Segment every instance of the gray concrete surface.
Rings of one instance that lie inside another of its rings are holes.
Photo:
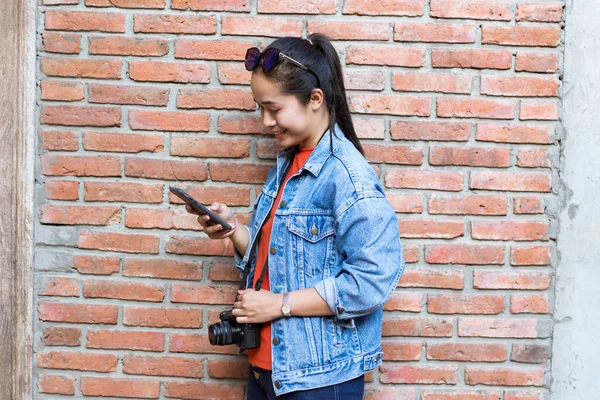
[[[558,238],[558,255],[556,285],[555,321],[552,366],[552,400],[591,400],[600,399],[600,293],[600,83],[600,24],[596,21],[600,15],[600,2],[596,0],[567,0],[564,72],[563,115],[564,137],[562,174],[564,201],[564,207],[560,215],[560,230]]]

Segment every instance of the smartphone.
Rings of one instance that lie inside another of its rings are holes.
[[[177,196],[192,207],[196,211],[200,214],[207,215],[210,217],[210,222],[215,224],[219,224],[226,230],[230,230],[233,228],[220,217],[208,208],[202,204],[183,190],[179,188],[173,187],[169,187],[170,192]]]

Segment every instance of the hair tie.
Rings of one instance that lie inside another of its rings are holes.
[[[309,42],[312,47],[313,43],[310,39],[306,38],[305,40],[307,40]]]

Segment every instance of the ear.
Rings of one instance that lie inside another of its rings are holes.
[[[312,91],[309,102],[310,106],[313,111],[317,111],[320,107],[324,106],[325,104],[324,92],[321,89],[317,88]]]

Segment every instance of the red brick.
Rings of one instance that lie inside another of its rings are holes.
[[[512,319],[468,318],[459,318],[458,325],[458,337],[479,337],[502,338],[537,338],[537,320],[533,319]]]
[[[209,279],[214,282],[222,281],[231,282],[240,282],[240,276],[239,272],[235,266],[233,262],[213,262],[211,267],[209,271]]]
[[[522,266],[537,265],[541,266],[550,265],[552,261],[551,256],[552,251],[551,247],[543,246],[527,246],[525,247],[511,247],[510,263],[514,266]]]
[[[419,361],[421,354],[421,343],[415,342],[384,341],[382,343],[382,351],[384,352],[383,361]]]
[[[207,180],[207,167],[206,163],[200,162],[190,162],[174,160],[156,159],[127,158],[125,166],[125,175],[131,177],[137,177],[153,179],[203,181]]]
[[[500,70],[510,69],[512,65],[512,54],[507,50],[468,49],[449,49],[441,48],[441,49],[431,49],[431,65],[435,68],[462,68],[485,69],[502,69]]]
[[[262,164],[234,163],[212,162],[210,163],[211,175],[211,179],[217,182],[221,181],[241,183],[261,184],[265,182],[269,170],[271,166]]]
[[[493,368],[475,367],[465,367],[465,383],[468,385],[480,385],[509,386],[542,386],[546,370],[540,369],[525,370],[521,368],[497,367]]]
[[[42,119],[41,120],[42,124],[57,125],[82,126],[112,127],[121,125],[121,109],[117,107],[78,106],[57,105],[55,106],[45,106],[43,109]]]
[[[388,200],[394,209],[395,212],[406,213],[422,213],[423,209],[422,202],[423,204],[423,199],[422,195],[418,194],[410,195],[401,195],[392,193],[388,193],[386,196]]]
[[[78,280],[74,278],[43,276],[41,279],[40,287],[38,293],[39,296],[49,296],[72,297],[79,297],[80,289]]]
[[[90,60],[84,59],[45,58],[44,58],[41,58],[41,69],[44,74],[50,76],[85,78],[108,79],[120,79],[123,61],[115,59],[94,59]]]
[[[203,268],[202,262],[186,261],[163,259],[132,259],[128,258],[123,261],[123,276],[132,277],[142,277],[166,279],[197,280],[201,280]]]
[[[407,388],[403,387],[386,385],[387,387],[376,386],[372,385],[367,385],[365,389],[364,400],[394,399],[395,400],[417,400],[416,389],[414,388]],[[365,382],[370,382],[366,379],[373,374],[368,372],[365,376]]]
[[[47,199],[56,200],[76,200],[79,198],[78,191],[78,182],[74,181],[50,180],[46,180],[44,184],[45,186],[45,193]]]
[[[476,134],[476,140],[481,141],[501,143],[534,144],[548,144],[552,143],[552,139],[554,132],[554,126],[550,125],[542,125],[502,124],[486,123],[483,122],[478,124]]]
[[[248,0],[172,0],[171,2],[171,8],[179,10],[206,11],[222,11],[245,12],[250,12],[250,5]]]
[[[435,295],[429,294],[427,302],[427,313],[434,314],[498,314],[503,312],[505,308],[505,300],[503,295],[475,295],[459,294]]]
[[[184,210],[141,209],[137,208],[131,208],[126,210],[125,226],[129,228],[144,229],[163,229],[167,230],[174,229],[193,230],[197,231],[204,230],[197,220],[197,216],[190,214]]]
[[[543,22],[561,22],[563,15],[563,4],[558,2],[553,3],[518,3],[516,11],[516,21]]]
[[[561,33],[560,27],[556,26],[549,27],[531,26],[488,26],[484,25],[482,28],[482,44],[487,44],[511,46],[551,47],[556,47],[560,43]]]
[[[385,177],[385,185],[389,188],[400,188],[423,189],[450,191],[462,191],[464,178],[462,173],[453,171],[423,170],[416,170],[404,169],[402,170],[387,170]]]
[[[425,337],[452,337],[453,325],[452,319],[415,318],[384,319],[382,329],[382,336],[386,337],[390,336]]]
[[[37,365],[39,368],[60,369],[101,372],[115,372],[117,367],[118,357],[117,355],[101,353],[91,353],[59,351],[50,351],[46,352],[37,352]]]
[[[510,96],[533,97],[554,97],[558,96],[558,91],[560,83],[557,77],[541,77],[519,76],[481,76],[481,94],[497,96]]]
[[[130,398],[157,399],[160,395],[160,381],[156,380],[130,379],[121,379],[98,377],[89,377],[85,376],[81,378],[81,392],[84,396],[123,397]]]
[[[217,70],[219,82],[223,85],[233,84],[244,85],[250,85],[251,72],[246,70],[243,64],[239,63],[219,63]],[[220,116],[219,119],[223,117],[230,117],[228,116]]]
[[[162,135],[148,135],[128,134],[104,132],[85,132],[83,138],[83,145],[84,149],[90,151],[113,152],[137,153],[142,152],[162,152],[164,149],[164,140]]]
[[[308,20],[307,32],[309,35],[313,33],[321,33],[327,36],[333,40],[352,40],[356,41],[365,40],[389,40],[389,24],[380,22],[354,21],[339,21],[329,20],[325,21],[313,20]]]
[[[275,14],[279,13],[288,14],[336,14],[338,7],[338,0],[325,0],[317,2],[307,0],[260,0],[258,3],[258,12],[261,13]]]
[[[481,195],[470,195],[466,196],[431,196],[428,203],[428,213],[433,214],[466,215],[507,215],[508,200],[504,196]]]
[[[180,136],[171,138],[171,155],[182,156],[204,157],[215,158],[213,157],[226,158],[244,158],[249,157],[250,147],[250,141],[246,139],[231,139],[209,138],[200,138],[194,137]]]
[[[480,148],[431,146],[429,153],[429,165],[439,165],[443,166],[450,165],[479,167],[502,168],[509,167],[511,150],[508,148]]]
[[[405,270],[400,279],[398,285],[399,287],[426,288],[462,289],[464,286],[464,271],[456,270],[422,269],[411,268],[406,270]]]
[[[61,151],[77,151],[79,148],[79,142],[77,133],[69,131],[41,131],[42,139],[42,150]]]
[[[215,359],[213,360],[208,360],[208,375],[213,378],[220,379],[226,378],[239,379],[248,379],[249,366],[248,361],[244,359],[238,360],[225,360]]]
[[[264,133],[268,130],[263,124],[260,116],[232,115],[220,115],[218,121],[218,130],[220,133],[239,134],[257,134]]]
[[[172,62],[140,61],[129,61],[129,77],[133,80],[137,81],[160,82],[187,83],[210,83],[210,65],[204,63],[196,62],[192,64]]]
[[[470,136],[471,130],[471,123],[463,122],[411,121],[392,120],[390,126],[390,135],[393,140],[420,140],[447,141],[467,141]]]
[[[225,61],[243,61],[247,49],[253,45],[251,42],[245,42],[229,40],[203,40],[203,41],[184,39],[178,39],[175,43],[175,58],[186,59],[224,60]]]
[[[389,0],[381,2],[374,2],[367,0],[348,0],[344,2],[343,14],[365,15],[380,16],[386,15],[399,16],[422,16],[424,13],[424,0]]]
[[[421,165],[423,158],[423,149],[419,147],[397,146],[369,144],[365,144],[363,147],[365,151],[365,156],[370,163],[375,163],[401,164],[406,165]]]
[[[223,16],[221,32],[224,35],[255,36],[265,36],[269,37],[290,36],[299,37],[302,35],[303,23],[300,19],[282,18],[271,17],[237,16]]]
[[[459,97],[453,98],[449,97],[447,98],[437,98],[437,117],[444,117],[482,118],[497,119],[512,119],[516,117],[517,100],[499,100],[483,98],[467,98]]]
[[[86,348],[101,349],[112,349],[139,350],[161,352],[165,350],[165,334],[161,332],[135,331],[126,331],[102,330],[100,331],[88,331],[86,343]]]
[[[169,381],[164,383],[164,390],[165,396],[169,398],[202,399],[221,400],[240,399],[244,397],[244,390],[245,386],[242,384],[220,384],[204,382],[183,382]]]
[[[209,186],[202,184],[201,186],[177,185],[188,192],[193,197],[202,203],[207,205],[216,202],[223,203],[229,206],[250,206],[250,188],[246,187],[230,186]],[[169,195],[169,202],[182,205],[185,203],[176,196],[171,193]]]
[[[87,201],[99,201],[108,202],[113,201],[139,203],[162,203],[162,184],[157,184],[153,185],[149,184],[121,182],[84,182],[84,199]]]
[[[230,286],[196,285],[198,284],[177,284],[173,283],[171,291],[171,302],[176,303],[214,304],[233,304],[234,301],[237,294],[237,288]]]
[[[104,37],[89,37],[89,47],[88,51],[90,55],[110,55],[133,56],[165,56],[169,51],[169,43],[167,39],[163,38],[151,38],[116,36],[108,36]]]
[[[396,96],[390,95],[367,94],[354,94],[349,96],[349,104],[351,112],[366,114],[388,114],[406,116],[430,116],[431,99],[423,97]]]
[[[121,211],[120,207],[104,207],[82,206],[66,206],[44,205],[42,208],[42,213],[40,221],[43,224],[72,225],[114,225],[119,223],[121,219]]]
[[[217,20],[216,16],[186,15],[142,14],[134,15],[134,33],[159,33],[182,34],[189,34],[212,35],[217,32]]]
[[[177,107],[185,109],[210,108],[221,109],[235,109],[251,111],[257,107],[252,95],[248,90],[228,89],[180,89],[177,98]]]
[[[70,395],[74,395],[75,391],[75,387],[76,379],[74,376],[62,376],[56,375],[40,374],[38,382],[38,386],[40,393]]]
[[[69,5],[78,5],[80,0],[43,0],[42,4],[46,6]]]
[[[398,91],[421,92],[433,92],[450,93],[469,94],[471,91],[472,76],[464,75],[430,73],[413,73],[395,72],[392,76],[392,89]]]
[[[120,159],[116,157],[104,156],[65,156],[46,154],[41,156],[41,166],[43,175],[62,176],[98,176],[102,177],[113,176],[121,176],[121,170]]]
[[[42,32],[42,40],[44,51],[51,53],[72,54],[79,54],[81,51],[81,35],[55,32]]]
[[[505,253],[504,246],[493,246],[479,245],[457,244],[438,244],[426,245],[425,250],[425,261],[432,264],[455,264],[478,265],[487,265],[491,264],[500,265],[504,265]]]
[[[540,314],[545,314],[549,313],[549,304],[548,297],[544,295],[512,295],[510,302],[510,312],[513,314],[529,313]]]
[[[116,257],[94,256],[88,256],[78,255],[73,257],[73,268],[82,274],[103,275],[110,275],[114,273],[118,273],[120,269],[120,259]]]
[[[237,354],[238,346],[234,344],[225,346],[214,346],[210,345],[208,336],[200,334],[186,334],[174,333],[170,335],[170,344],[169,348],[172,353],[196,353],[219,354],[227,354],[232,355]]]
[[[379,367],[380,373],[380,381],[385,384],[391,383],[394,384],[449,384],[456,385],[458,380],[458,366],[416,366],[384,364]]]
[[[496,343],[433,343],[427,343],[427,360],[450,361],[473,362],[502,362],[507,360],[507,351],[504,344]]]
[[[527,241],[538,240],[545,241],[549,239],[549,223],[546,221],[535,221],[471,221],[471,234],[473,239],[482,240],[504,240]]]
[[[132,130],[155,130],[164,131],[207,132],[210,128],[210,117],[207,113],[191,112],[152,111],[138,110],[129,110],[129,124]]]
[[[229,256],[233,255],[233,249],[230,241],[220,240],[218,241],[210,239],[188,237],[170,236],[166,246],[166,252],[174,254],[202,255],[225,256]]]
[[[553,100],[522,100],[521,103],[519,120],[558,120],[558,103]]]
[[[421,400],[501,400],[500,391],[490,392],[467,390],[447,390],[443,391],[423,390]]]
[[[549,149],[545,149],[527,149],[521,150],[517,156],[517,166],[521,167],[532,168],[550,168],[551,166],[549,155]]]
[[[204,363],[203,360],[185,358],[181,357],[156,357],[126,354],[123,360],[123,373],[128,374],[162,376],[170,376],[196,378],[203,378]]]
[[[352,70],[348,69],[344,71],[345,87],[348,90],[364,90],[381,91],[385,89],[385,76],[383,71],[361,70]],[[354,130],[360,131],[357,126]]]
[[[346,52],[346,64],[391,66],[412,67],[421,67],[425,65],[425,53],[424,49],[416,48],[408,48],[400,47],[396,45],[392,46],[388,45],[376,45],[362,46],[352,45],[347,47]]]
[[[449,18],[470,19],[491,20],[510,21],[512,17],[511,5],[511,1],[507,0],[471,0],[467,1],[445,0],[431,0],[430,9],[430,16],[437,18]]]
[[[45,26],[45,30],[78,31],[92,31],[125,33],[125,15],[121,13],[95,12],[56,10],[47,10],[44,16]]]
[[[406,23],[396,22],[394,28],[394,40],[405,42],[422,42],[445,43],[474,43],[477,35],[475,26],[467,24],[452,24],[430,23]]]
[[[158,237],[149,235],[144,235],[126,234],[110,232],[82,231],[79,235],[79,248],[132,253],[143,253],[158,254],[159,250],[160,241]]]
[[[166,0],[85,0],[86,6],[91,7],[109,7],[130,8],[153,9],[165,9]]]
[[[513,392],[505,391],[505,395],[504,399],[507,400],[549,400],[550,396],[549,392],[545,391],[535,391],[529,390],[531,391],[517,391]]]
[[[388,301],[383,307],[384,310],[389,311],[420,312],[422,308],[423,298],[423,294],[419,293],[402,293],[394,292]]]
[[[531,53],[517,52],[516,59],[515,71],[550,73],[556,72],[558,69],[558,54],[550,53]]]
[[[41,338],[41,342],[46,346],[62,346],[77,347],[81,345],[81,328],[77,327],[63,327],[51,326],[43,330],[43,335]]]
[[[166,286],[164,285],[139,283],[135,282],[111,281],[101,281],[95,280],[93,281],[85,281],[83,289],[84,297],[89,298],[104,298],[141,301],[156,302],[162,302],[165,296],[166,290]]]
[[[544,173],[523,173],[501,172],[473,171],[471,175],[470,189],[510,191],[545,192],[550,192],[551,188],[551,175]]]
[[[501,271],[488,270],[486,271],[474,271],[473,280],[474,278],[473,287],[477,289],[506,289],[529,290],[545,290],[549,288],[551,283],[551,276],[549,272],[533,271],[520,272],[508,271],[509,272]]]
[[[160,328],[202,328],[202,310],[198,309],[166,308],[149,308],[133,307],[123,306],[123,325],[128,326],[157,327]]]
[[[513,344],[512,346],[511,361],[526,363],[535,363],[540,364],[548,362],[549,356],[550,348],[546,346],[533,344]]]
[[[79,101],[84,99],[84,93],[83,84],[79,82],[58,81],[44,80],[41,83],[41,100],[60,101]]]
[[[88,101],[91,103],[104,103],[130,105],[166,106],[168,102],[170,89],[166,88],[143,86],[126,86],[120,85],[98,84],[90,83],[88,86]]]
[[[545,209],[544,202],[544,198],[537,196],[521,196],[513,198],[513,210],[514,214],[543,214]]]
[[[433,238],[450,239],[459,237],[464,235],[464,221],[461,220],[455,221],[432,219],[417,219],[413,220],[405,219],[399,220],[400,236],[404,238]]]

